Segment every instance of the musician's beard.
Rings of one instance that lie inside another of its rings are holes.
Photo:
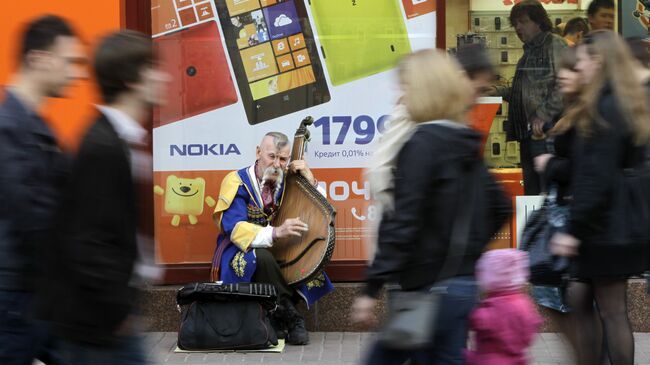
[[[276,168],[272,166],[266,168],[263,174],[261,185],[262,189],[264,189],[264,187],[268,187],[273,193],[274,201],[278,202],[278,197],[279,191],[278,187],[284,176],[284,171],[280,168]]]

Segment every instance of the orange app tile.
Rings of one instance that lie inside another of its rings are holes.
[[[234,16],[260,8],[259,0],[225,0],[230,16]]]
[[[152,35],[156,35],[168,31],[179,28],[180,26],[180,21],[177,16],[173,3],[167,0],[151,0],[151,13],[152,31]]]
[[[403,0],[404,9],[407,17],[409,19],[429,13],[435,11],[436,7],[436,0]]]
[[[196,16],[193,8],[189,8],[180,11],[179,14],[181,21],[184,26],[190,25],[197,22]]]
[[[261,5],[264,7],[272,5],[277,3],[277,0],[260,0]]]
[[[275,40],[272,42],[273,46],[273,49],[276,55],[281,55],[289,52],[290,51],[290,47],[289,47],[287,42],[288,42],[286,38],[282,38],[282,39]]]
[[[284,56],[277,57],[277,63],[281,72],[284,72],[294,68],[295,67],[291,55],[282,55]]]
[[[306,47],[304,37],[302,33],[298,33],[298,34],[291,36],[288,38],[290,47],[292,51]]]
[[[213,18],[214,16],[213,10],[211,4],[208,2],[204,3],[203,3],[196,5],[196,12],[198,15],[199,20],[205,20]]]
[[[306,49],[302,49],[293,53],[293,57],[297,68],[298,67],[309,65],[311,62],[309,56],[309,55]]]
[[[175,0],[176,6],[177,8],[181,8],[186,7],[192,5],[192,0]]]
[[[271,45],[270,43],[265,43],[260,45],[246,49],[241,51],[241,55],[245,71],[248,78],[249,82],[255,81],[264,78],[277,74],[278,72]]]

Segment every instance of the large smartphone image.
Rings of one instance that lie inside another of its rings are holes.
[[[305,6],[303,0],[214,0],[226,41],[232,65],[235,72],[240,93],[249,124],[256,124],[330,101],[330,95],[318,54]]]
[[[340,85],[394,68],[400,58],[411,52],[408,35],[399,4],[396,0],[308,0],[310,4],[330,79],[333,85]]]
[[[161,61],[161,66],[171,77],[166,103],[154,109],[154,127],[160,126],[236,103],[238,99],[226,58],[217,24],[213,20],[171,33],[163,35],[154,39],[155,48]]]

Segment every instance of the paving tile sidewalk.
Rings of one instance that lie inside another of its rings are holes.
[[[316,365],[357,365],[374,339],[375,333],[329,332],[310,332],[311,342],[308,346],[286,346],[283,353],[261,353],[237,354],[233,353],[187,354],[173,353],[176,346],[176,333],[172,332],[148,334],[153,364],[183,365],[188,364],[235,364],[239,365],[246,364],[288,365],[293,364]],[[568,365],[573,364],[568,345],[561,335],[554,333],[544,333],[539,335],[532,349],[531,365]],[[635,364],[642,365],[650,365],[650,333],[636,333],[635,338],[636,349]]]

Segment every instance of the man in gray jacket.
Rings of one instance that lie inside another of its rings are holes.
[[[518,37],[523,42],[524,54],[518,62],[514,78],[511,85],[507,87],[496,87],[496,94],[501,96],[509,103],[508,112],[509,123],[506,128],[508,140],[514,140],[520,142],[520,157],[523,174],[525,195],[538,195],[541,191],[540,177],[534,170],[531,149],[531,138],[544,138],[543,126],[554,121],[561,114],[563,107],[562,98],[556,84],[556,70],[555,61],[567,46],[563,39],[551,33],[552,25],[550,18],[540,2],[536,0],[524,0],[514,6],[510,14],[510,22],[515,29]]]

